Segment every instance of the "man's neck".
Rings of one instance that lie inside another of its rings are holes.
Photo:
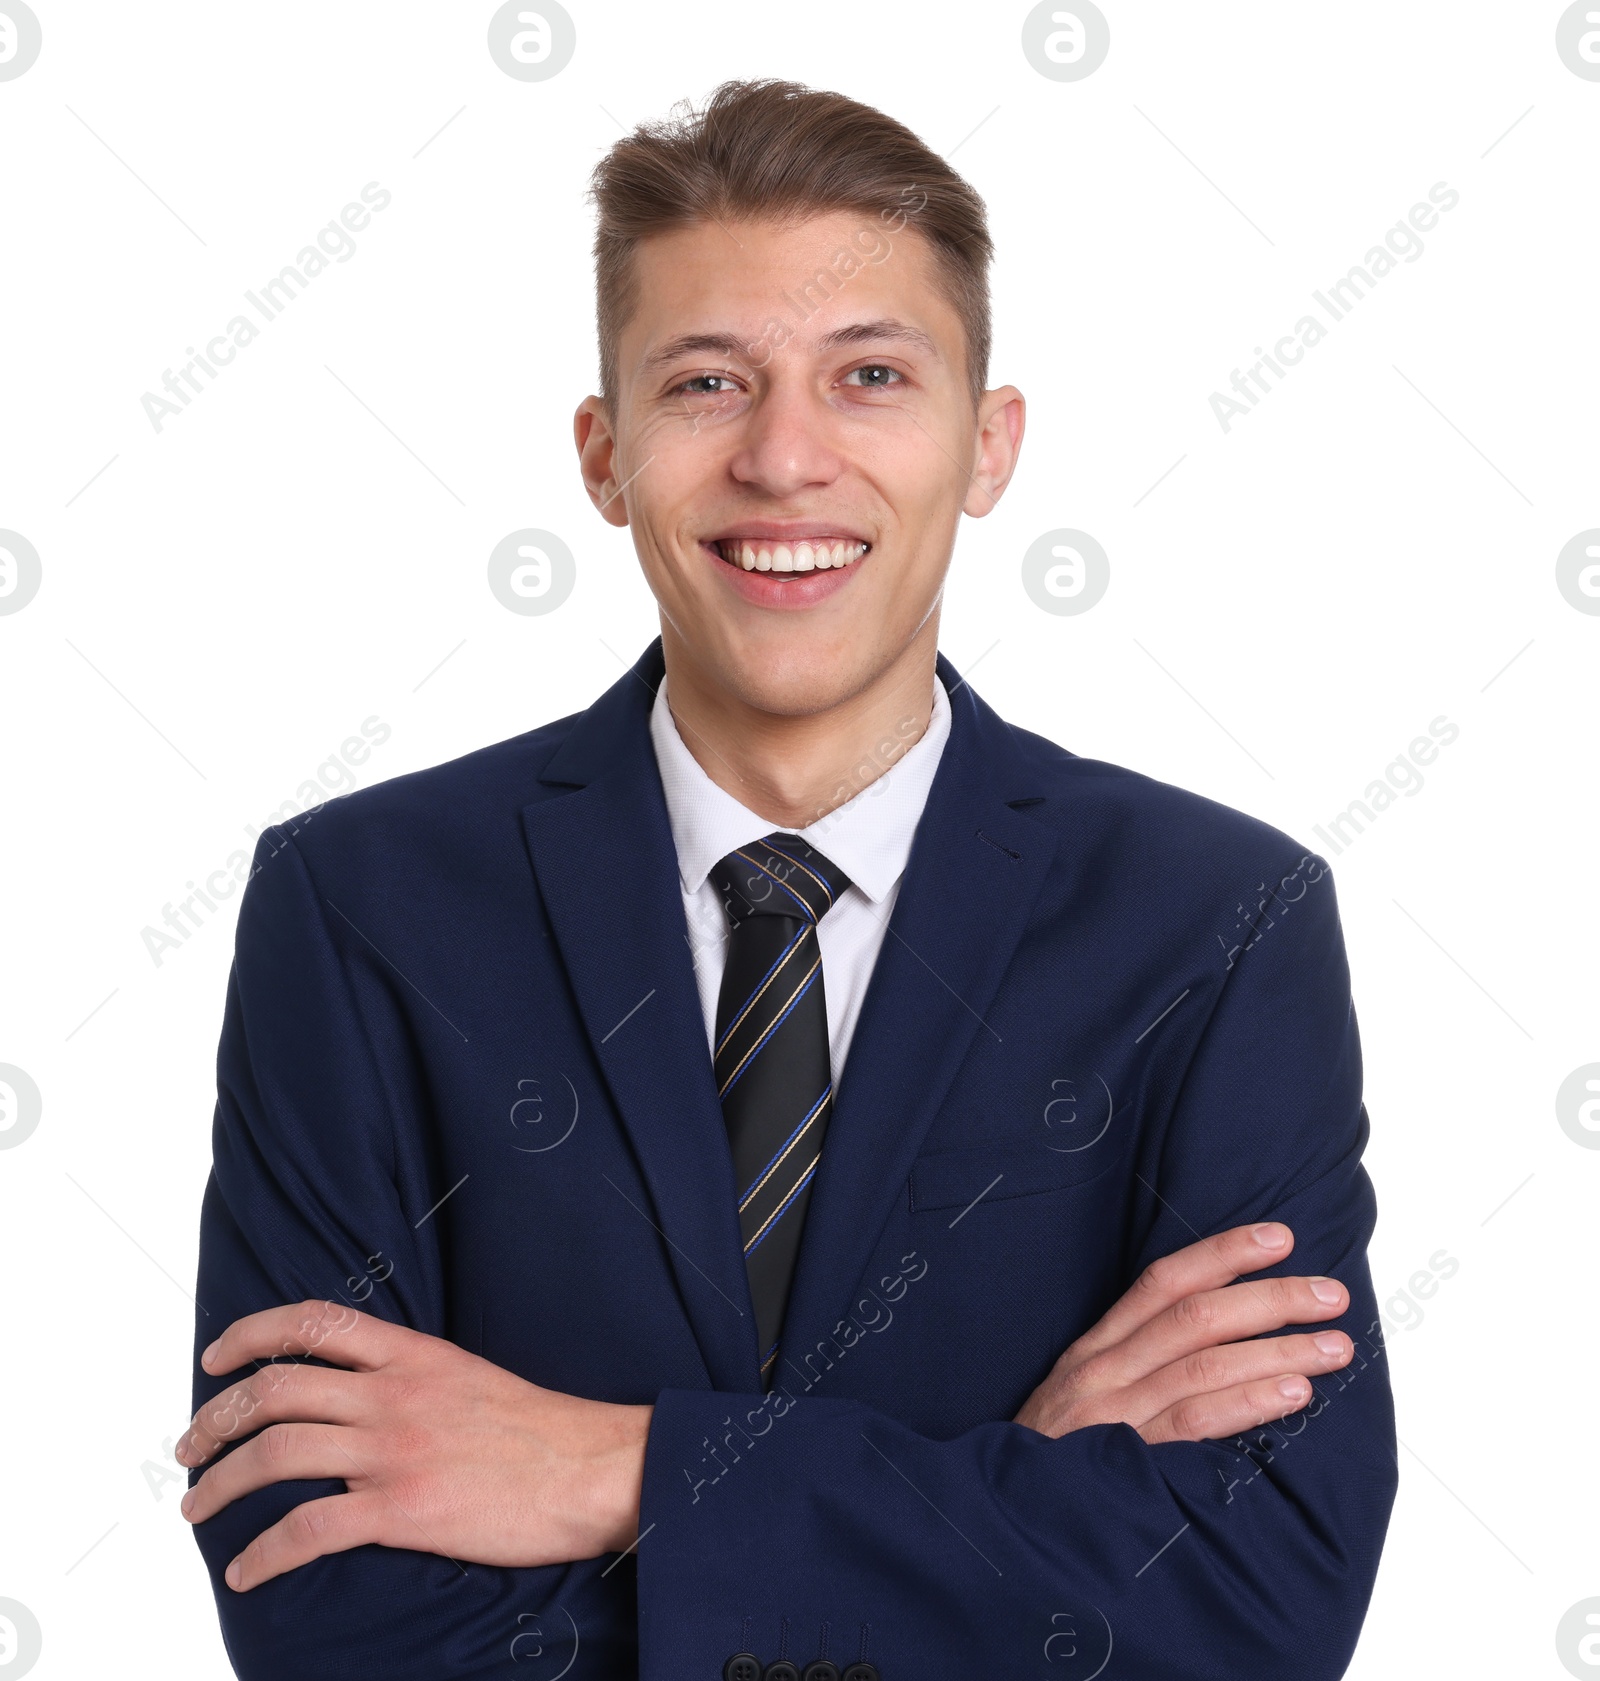
[[[739,802],[779,828],[803,829],[854,797],[896,763],[925,733],[931,716],[937,645],[937,619],[934,615],[895,663],[858,694],[821,713],[790,716],[760,710],[712,682],[675,644],[670,627],[664,628],[668,704],[681,739],[710,779]]]

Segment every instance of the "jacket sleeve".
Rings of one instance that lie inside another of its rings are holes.
[[[315,887],[298,847],[281,829],[266,830],[241,905],[219,1053],[212,1170],[202,1206],[193,1389],[195,1407],[250,1373],[214,1377],[200,1369],[199,1352],[237,1317],[310,1298],[342,1303],[432,1335],[450,1335],[436,1223],[421,1220],[439,1193],[427,1159],[426,1098],[416,1084],[402,1016],[369,975],[360,978],[340,953],[360,937]],[[344,1489],[340,1481],[296,1481],[248,1493],[195,1529],[211,1577],[228,1655],[242,1681],[473,1681],[506,1674],[557,1674],[582,1627],[584,1658],[604,1673],[631,1674],[632,1584],[621,1570],[602,1582],[603,1561],[536,1569],[496,1568],[372,1544],[321,1558],[239,1595],[222,1580],[225,1566],[251,1539],[302,1502]],[[606,1629],[627,1648],[605,1652]]]
[[[1256,921],[1248,947],[1233,951],[1166,1117],[1151,1121],[1127,1285],[1149,1261],[1234,1225],[1270,1217],[1289,1223],[1297,1241],[1288,1262],[1253,1276],[1332,1274],[1347,1286],[1355,1358],[1342,1374],[1314,1380],[1314,1398],[1300,1414],[1232,1440],[1149,1445],[1127,1424],[1086,1427],[1055,1440],[1008,1421],[986,1422],[952,1439],[933,1439],[866,1405],[775,1389],[769,1396],[671,1390],[659,1396],[648,1443],[639,1553],[639,1623],[643,1681],[713,1677],[737,1649],[806,1666],[825,1641],[840,1670],[867,1657],[884,1681],[1002,1675],[1184,1677],[1186,1681],[1332,1681],[1346,1671],[1368,1603],[1396,1486],[1393,1409],[1365,1249],[1375,1221],[1375,1196],[1360,1160],[1367,1134],[1357,1033],[1332,882],[1321,859],[1304,859],[1293,890]],[[951,1361],[962,1359],[960,1326],[949,1326]]]

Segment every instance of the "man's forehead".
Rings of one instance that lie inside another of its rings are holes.
[[[904,226],[890,228],[870,212],[833,212],[787,223],[704,222],[645,238],[634,253],[637,304],[625,335],[638,340],[633,363],[641,372],[686,355],[743,356],[755,341],[777,337],[794,350],[821,354],[854,344],[895,341],[909,353],[947,358],[939,340],[960,333],[960,323],[941,289],[929,246],[921,234]]]

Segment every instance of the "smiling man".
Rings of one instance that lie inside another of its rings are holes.
[[[186,1499],[241,1677],[470,1681],[507,1674],[687,1681],[901,1681],[1030,1673],[1143,1676],[1336,1678],[1365,1614],[1395,1486],[1393,1416],[1365,1250],[1374,1222],[1356,1030],[1332,884],[1323,862],[1259,821],[1007,726],[936,651],[942,589],[961,517],[988,514],[1017,466],[1025,406],[1014,386],[989,387],[988,230],[973,190],[903,127],[861,103],[783,83],[728,83],[697,111],[620,141],[595,172],[601,390],[576,413],[582,477],[604,518],[631,529],[662,635],[587,711],[266,831],[240,912],[202,1233],[194,1420],[178,1452],[199,1474]]]

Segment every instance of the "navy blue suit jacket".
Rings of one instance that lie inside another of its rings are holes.
[[[232,1662],[245,1681],[464,1681],[520,1675],[715,1681],[731,1653],[874,1662],[884,1681],[1013,1676],[1325,1681],[1344,1673],[1368,1602],[1396,1483],[1392,1403],[1364,1250],[1374,1225],[1358,1041],[1332,881],[1322,861],[1261,821],[1006,725],[940,660],[954,719],[845,1068],[811,1202],[772,1395],[763,1396],[732,1178],[647,717],[662,666],[659,642],[587,711],[445,764],[349,795],[263,833],[242,905],[219,1054],[213,1166],[202,1213],[195,1405],[228,1382],[199,1371],[198,1350],[238,1315],[309,1297],[345,1302],[458,1344],[537,1383],[589,1398],[654,1405],[635,1554],[538,1569],[490,1568],[374,1545],[320,1559],[240,1597],[220,1580],[234,1552],[294,1505],[342,1484],[286,1483],[246,1496],[198,1528]],[[1151,1446],[1122,1423],[1049,1438],[1010,1421],[1055,1360],[1157,1258],[1232,1225],[1271,1217],[1297,1234],[1289,1271],[1342,1279],[1357,1358],[1290,1421],[1233,1440]]]

